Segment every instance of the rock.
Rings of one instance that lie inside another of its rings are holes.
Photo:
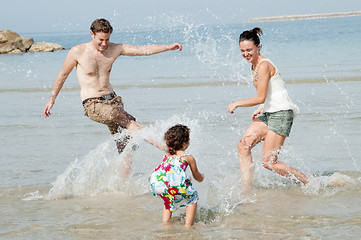
[[[16,40],[11,41],[13,45],[14,49],[24,49],[23,43],[22,41],[22,37],[19,37],[15,39]],[[8,42],[10,42],[9,40]]]
[[[0,44],[0,54],[5,54],[10,52],[14,50],[15,48],[14,49],[14,44],[11,42],[6,41],[6,42]]]
[[[52,52],[56,50],[60,50],[64,49],[61,45],[53,43],[51,43],[37,42],[30,47],[29,52]]]
[[[5,37],[4,39],[4,37],[0,32],[0,44],[4,43],[8,41]]]
[[[26,38],[22,37],[18,34],[9,30],[0,30],[0,54],[14,53],[31,52],[51,52],[56,50],[60,50],[64,49],[61,45],[53,43],[42,43],[44,42],[36,43],[34,45],[34,42],[32,38]]]
[[[20,49],[17,49],[13,50],[7,53],[12,54],[22,54],[23,53]]]
[[[33,39],[31,38],[22,38],[22,42],[23,48],[19,50],[21,50],[23,52],[28,51],[34,43]]]
[[[20,36],[20,35],[16,33],[9,30],[0,30],[0,43],[3,43],[9,41],[13,41],[22,36]]]

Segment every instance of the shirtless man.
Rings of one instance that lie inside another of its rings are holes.
[[[77,76],[81,90],[81,98],[86,116],[93,120],[107,125],[112,135],[118,133],[125,128],[132,131],[143,127],[138,123],[134,117],[125,111],[121,97],[116,95],[109,81],[109,78],[113,63],[120,55],[133,56],[138,56],[151,55],[171,50],[182,50],[182,45],[178,43],[174,43],[170,45],[133,46],[125,44],[116,44],[109,41],[113,28],[107,20],[103,19],[97,19],[90,26],[92,41],[71,48],[57,77],[50,98],[43,111],[44,117],[48,117],[52,114],[50,112],[63,85],[71,71],[76,67]],[[119,154],[123,151],[127,143],[127,139],[117,140],[117,146]],[[155,145],[152,141],[147,141]],[[161,148],[163,146],[156,146]]]

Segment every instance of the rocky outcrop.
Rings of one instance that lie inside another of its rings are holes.
[[[3,54],[14,53],[18,54],[26,52],[52,52],[52,51],[64,49],[61,45],[52,43],[45,43],[41,42],[35,43],[34,42],[32,38],[26,38],[22,37],[18,34],[9,30],[0,30],[0,54]]]
[[[38,42],[34,44],[33,44],[28,51],[31,52],[52,52],[56,50],[60,50],[64,49],[61,45],[53,43],[50,43]]]

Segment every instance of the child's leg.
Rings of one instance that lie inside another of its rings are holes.
[[[166,209],[165,208],[164,206],[163,211],[163,224],[169,223],[168,222],[172,215],[172,212]]]
[[[197,203],[195,203],[191,205],[186,207],[186,214],[185,225],[186,227],[190,227],[194,224],[193,223],[194,220],[197,207]]]

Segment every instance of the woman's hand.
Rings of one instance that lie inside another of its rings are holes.
[[[261,111],[257,110],[253,112],[251,116],[252,121],[256,119],[261,113]]]
[[[263,105],[260,105],[260,107],[258,107],[258,109],[252,113],[251,117],[252,121],[256,119],[262,112],[263,108]]]
[[[227,106],[227,111],[232,114],[234,113],[234,111],[238,106],[237,107],[236,103],[232,103]]]

